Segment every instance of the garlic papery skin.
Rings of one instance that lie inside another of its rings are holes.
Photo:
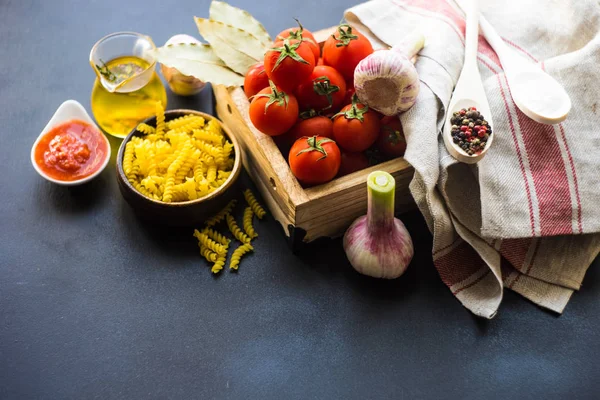
[[[411,37],[409,46],[402,44],[388,50],[379,50],[366,57],[357,65],[354,75],[354,83],[357,95],[363,103],[387,116],[391,116],[410,109],[414,104],[420,89],[420,83],[417,71],[410,59],[423,47],[424,39],[423,34],[418,34]]]
[[[386,172],[376,171],[369,175],[367,179],[368,199],[368,210],[367,215],[360,217],[353,222],[344,235],[343,244],[348,259],[355,270],[362,274],[378,278],[392,279],[397,278],[405,272],[414,254],[414,249],[411,237],[403,223],[398,219],[394,217],[394,206],[395,184],[394,178]]]
[[[171,90],[176,94],[184,96],[188,96],[196,94],[203,90],[206,85],[206,83],[194,77],[185,75],[178,71],[177,69],[161,64],[161,71],[167,82]],[[200,41],[191,36],[183,34],[179,34],[170,38],[165,44],[165,46],[173,44],[186,43],[192,43],[201,44]]]

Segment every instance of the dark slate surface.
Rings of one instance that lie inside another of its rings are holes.
[[[339,241],[327,242],[296,257],[290,253],[276,223],[271,218],[259,224],[256,253],[245,259],[238,274],[225,273],[216,279],[207,271],[189,231],[160,231],[139,222],[118,193],[113,164],[92,184],[70,190],[49,184],[36,175],[29,161],[30,145],[61,102],[72,97],[87,106],[94,75],[86,59],[95,40],[113,31],[130,30],[148,33],[159,45],[176,33],[196,34],[192,15],[208,15],[208,0],[165,2],[142,0],[135,1],[45,2],[2,0],[0,4],[0,155],[2,199],[0,209],[0,399],[61,398],[195,398],[208,399],[357,398],[591,398],[599,396],[600,273],[598,260],[590,269],[581,293],[575,294],[564,315],[558,318],[509,292],[495,321],[475,319],[456,301],[437,275],[428,252],[432,241],[421,218],[415,213],[404,218],[416,242],[417,254],[406,276],[394,282],[371,281],[353,272],[345,260]],[[246,6],[274,35],[299,17],[308,28],[316,29],[336,24],[349,3],[344,1],[234,2]],[[212,112],[212,95],[207,91],[192,99],[169,98],[169,107],[189,107]]]

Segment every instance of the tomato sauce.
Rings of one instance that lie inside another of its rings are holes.
[[[56,126],[46,133],[37,144],[35,151],[35,162],[44,173],[54,179],[64,181],[74,181],[87,177],[100,169],[108,154],[108,145],[102,133],[90,124],[83,121],[74,119]]]

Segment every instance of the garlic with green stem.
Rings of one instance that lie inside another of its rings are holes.
[[[348,259],[355,270],[362,274],[378,278],[395,279],[404,273],[414,254],[413,244],[409,233],[402,222],[394,216],[395,180],[388,172],[376,171],[369,174],[367,179],[368,199],[368,208],[367,215],[360,217],[353,222],[344,235],[343,244]]]
[[[184,96],[188,96],[196,94],[203,90],[206,85],[206,83],[192,76],[185,75],[175,68],[161,64],[161,71],[167,82],[171,90],[176,94]],[[165,46],[183,43],[188,43],[201,44],[201,42],[191,36],[183,34],[179,34],[170,38],[165,44]]]
[[[354,83],[357,95],[363,103],[385,115],[391,116],[407,110],[415,103],[420,87],[419,76],[411,60],[422,48],[424,44],[424,35],[417,33],[407,38],[405,42],[388,50],[377,50],[362,60],[355,69],[354,76]]]

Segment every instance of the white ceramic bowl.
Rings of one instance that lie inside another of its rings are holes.
[[[98,127],[81,104],[74,100],[68,100],[61,104],[55,113],[34,143],[31,152],[31,161],[33,166],[40,176],[49,181],[64,186],[74,186],[83,184],[93,179],[103,171],[109,162],[111,154],[111,148],[110,143],[107,138]],[[73,119],[77,119],[88,123],[98,131],[106,142],[107,148],[107,153],[103,162],[98,170],[92,174],[78,180],[70,181],[63,181],[52,178],[43,172],[39,167],[35,161],[35,150],[42,137],[50,130],[56,126]]]

